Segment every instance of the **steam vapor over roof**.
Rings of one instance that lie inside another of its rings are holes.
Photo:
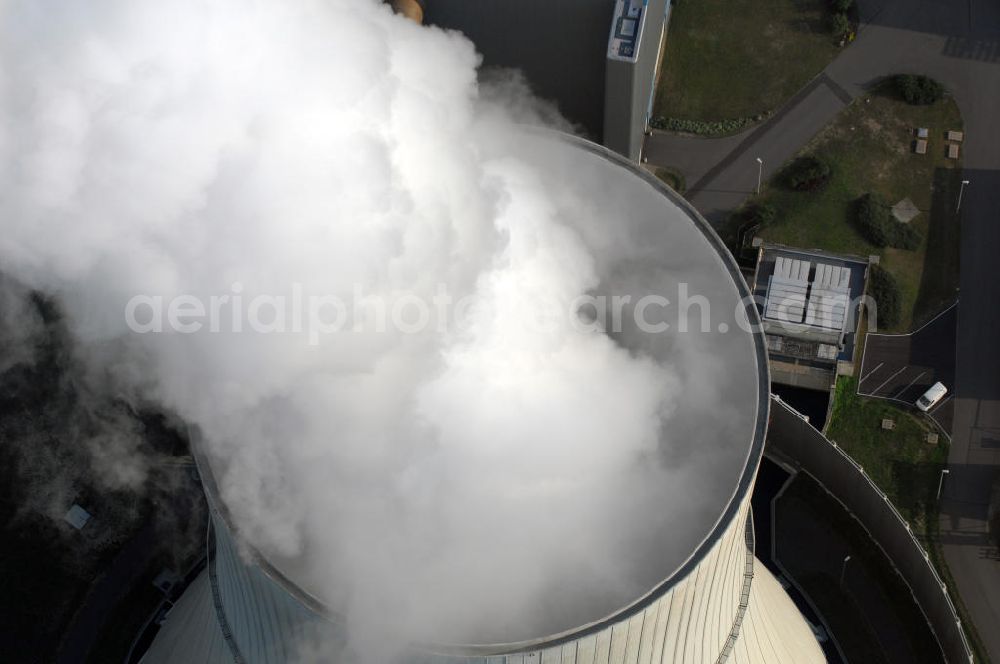
[[[693,569],[729,526],[748,493],[762,452],[767,410],[767,372],[762,336],[739,329],[738,316],[757,321],[744,280],[718,237],[688,203],[646,172],[597,144],[549,132],[528,131],[509,151],[531,166],[539,187],[566,206],[561,215],[587,243],[601,241],[604,246],[594,247],[602,279],[592,295],[623,298],[621,331],[610,333],[616,344],[635,355],[651,358],[662,371],[679,377],[685,388],[671,393],[671,406],[664,416],[655,455],[638,460],[657,471],[638,475],[626,470],[627,486],[610,472],[606,479],[625,493],[608,519],[583,521],[604,529],[607,541],[628,540],[628,554],[613,562],[612,582],[551,571],[553,578],[520,620],[490,613],[491,596],[480,594],[473,578],[455,578],[463,601],[443,616],[487,616],[453,630],[427,624],[428,642],[490,644],[488,651],[549,645],[599,629],[655,600]],[[330,591],[330,581],[314,575],[324,567],[309,558],[309,546],[303,556],[284,557],[274,552],[256,551],[255,558],[277,582],[312,609],[337,622],[346,601]],[[641,316],[651,325],[667,324],[665,330],[642,331],[635,323],[637,301],[653,295]],[[499,538],[492,542],[497,547],[532,547],[532,543]],[[472,653],[482,646],[437,646],[431,649]],[[702,330],[702,305],[695,302],[709,303],[710,325]],[[577,542],[567,538],[563,555],[570,561]],[[213,479],[207,483],[216,503],[221,505]],[[506,575],[508,570],[489,567],[490,575]],[[438,606],[441,598],[428,594],[423,599]],[[545,445],[546,431],[538,430],[538,445]],[[543,499],[527,511],[546,509]],[[608,447],[621,443],[609,437]],[[337,522],[328,522],[333,535]],[[401,588],[401,596],[414,591]],[[443,614],[435,608],[435,621]]]

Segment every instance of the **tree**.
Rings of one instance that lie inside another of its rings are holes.
[[[879,265],[872,265],[869,276],[868,293],[877,304],[877,323],[884,328],[894,328],[900,321],[900,298],[899,287],[893,275]]]
[[[842,38],[846,36],[850,30],[850,23],[845,12],[837,12],[830,15],[829,26],[832,34],[837,38]]]
[[[912,105],[929,105],[941,99],[944,95],[945,90],[942,84],[926,76],[906,74],[900,74],[893,77],[892,82],[895,89],[902,99]]]
[[[752,204],[746,210],[744,217],[747,222],[764,226],[768,225],[776,219],[777,213],[776,209],[770,204],[765,203],[763,204]]]
[[[817,157],[811,155],[798,158],[788,167],[786,174],[786,182],[789,187],[798,191],[810,191],[818,189],[828,181],[832,170],[827,163]]]
[[[883,198],[877,194],[867,193],[856,202],[855,217],[855,222],[860,233],[872,244],[879,248],[888,246],[901,249],[914,250],[919,246],[922,237],[913,228],[896,220],[892,215],[889,203]]]

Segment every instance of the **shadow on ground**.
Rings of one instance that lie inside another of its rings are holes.
[[[899,663],[940,663],[944,661],[941,651],[923,615],[913,600],[908,588],[879,549],[846,510],[807,475],[800,473],[775,503],[776,556],[793,577],[801,584],[828,622],[849,661]]]

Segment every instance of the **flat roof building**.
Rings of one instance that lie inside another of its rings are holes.
[[[807,251],[777,245],[761,244],[752,287],[769,353],[772,381],[779,384],[826,391],[831,387],[839,370],[844,371],[853,364],[855,341],[860,321],[859,310],[861,299],[865,292],[868,262],[860,258],[817,251]]]

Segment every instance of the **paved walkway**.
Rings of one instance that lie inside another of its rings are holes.
[[[858,39],[801,93],[764,125],[733,138],[715,140],[657,135],[650,138],[646,154],[651,163],[679,167],[689,183],[688,198],[708,219],[717,225],[756,188],[757,157],[763,158],[765,176],[772,174],[844,106],[849,98],[864,94],[865,87],[883,76],[899,72],[925,73],[941,81],[954,93],[965,119],[964,177],[970,181],[962,202],[961,286],[957,336],[954,417],[948,476],[942,507],[942,540],[946,559],[962,599],[970,611],[992,660],[1000,663],[1000,564],[986,537],[986,519],[991,485],[1000,475],[1000,153],[1000,4],[994,0],[860,0],[864,20]]]
[[[762,159],[764,180],[771,175],[829,122],[852,100],[851,95],[823,73],[816,78],[764,124],[736,136],[720,139],[711,139],[655,133],[647,142],[646,156],[651,164],[670,165],[684,173],[688,186],[687,197],[713,225],[718,226],[725,220],[729,212],[740,205],[746,197],[754,193],[758,182],[759,166],[757,159]]]

